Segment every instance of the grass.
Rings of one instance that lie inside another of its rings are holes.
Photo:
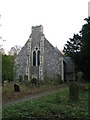
[[[14,86],[13,88],[14,82],[9,83],[4,84],[3,88],[2,86],[2,102],[4,103],[10,101],[15,100],[26,97],[30,95],[32,95],[47,91],[58,89],[62,86],[63,87],[68,85],[61,84],[63,85],[58,85],[58,86],[50,84],[49,85],[43,84],[39,86],[41,87],[32,87],[32,85],[28,84],[27,85],[24,83],[18,83],[20,87],[20,92],[14,92]]]
[[[45,97],[42,97],[38,99],[31,101],[26,101],[28,102],[19,103],[11,106],[7,106],[9,105],[3,107],[3,119],[1,120],[28,120],[33,119],[37,120],[42,119],[42,120],[47,119],[57,119],[70,120],[74,119],[81,120],[89,120],[88,111],[88,92],[86,91],[80,91],[79,96],[79,101],[77,102],[70,102],[68,98],[69,94],[69,92],[68,88],[63,88],[65,89],[62,89],[58,92],[54,94],[49,95]]]

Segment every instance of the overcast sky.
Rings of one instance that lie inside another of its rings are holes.
[[[84,18],[87,18],[88,16],[88,1],[90,0],[0,0],[0,13],[1,15],[0,24],[2,24],[1,28],[0,26],[1,37],[2,35],[2,40],[6,40],[7,41],[3,42],[3,47],[6,51],[6,52],[10,50],[10,48],[16,45],[18,45],[23,46],[28,39],[31,33],[31,27],[34,26],[39,25],[43,25],[43,28],[45,36],[52,44],[53,46],[58,47],[58,49],[62,50],[64,45],[70,37],[71,38],[72,38],[74,33],[78,33],[81,29],[83,24],[85,23]],[[1,42],[0,40],[0,44],[2,44]]]

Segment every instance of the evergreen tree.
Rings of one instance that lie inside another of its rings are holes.
[[[80,67],[83,72],[84,72],[86,79],[90,81],[90,69],[89,71],[90,65],[90,17],[86,18],[85,17],[86,24],[84,24],[80,32],[81,36],[82,48],[80,54],[80,60],[81,62]]]
[[[74,72],[75,70],[74,77],[75,75],[74,79],[77,80],[77,71],[79,68],[78,69],[79,60],[79,56],[81,49],[82,45],[81,40],[81,36],[77,34],[75,34],[74,33],[73,38],[69,38],[69,42],[68,40],[66,45],[65,43],[64,49],[65,50],[63,50],[66,56],[70,56],[74,64]]]
[[[74,34],[73,38],[70,38],[68,42],[67,40],[67,44],[65,44],[64,50],[63,50],[65,54],[66,55],[71,57],[74,62],[76,67],[74,68],[77,68],[83,72],[85,76],[85,77],[88,81],[90,78],[90,72],[89,74],[90,69],[89,71],[90,65],[90,17],[85,19],[86,23],[86,24],[83,25],[81,31],[80,30],[79,34]]]

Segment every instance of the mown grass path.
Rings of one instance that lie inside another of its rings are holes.
[[[56,93],[62,89],[68,87],[68,84],[61,84],[61,85],[54,87],[56,88],[45,90],[47,91],[40,91],[40,92],[29,95],[22,98],[19,98],[15,100],[13,99],[8,100],[7,102],[3,103],[3,106],[10,105],[14,105],[14,104],[26,101],[28,101],[39,98],[45,96],[49,95],[50,94]],[[17,92],[16,94],[18,94]]]

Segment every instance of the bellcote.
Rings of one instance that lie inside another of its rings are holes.
[[[41,25],[39,26],[32,26],[32,33],[31,34],[36,36],[40,34],[43,34],[43,26]]]

